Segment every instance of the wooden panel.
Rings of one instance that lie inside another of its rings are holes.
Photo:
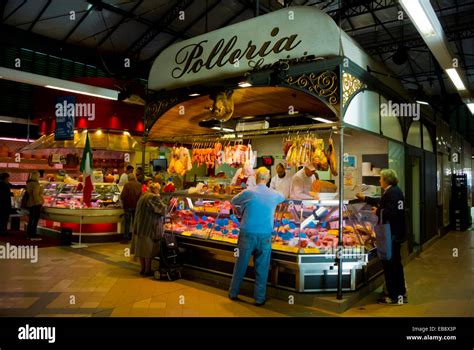
[[[240,118],[246,116],[251,116],[275,114],[288,114],[290,106],[301,113],[310,113],[314,115],[335,120],[333,112],[324,104],[312,96],[300,91],[282,87],[257,87],[253,88],[237,89],[234,92],[234,113],[233,118]],[[184,102],[172,108],[159,118],[150,131],[150,138],[154,138],[185,135],[200,134],[214,132],[214,130],[206,128],[199,127],[198,123],[209,118],[210,114],[209,109],[212,105],[212,100],[207,96],[200,96]]]

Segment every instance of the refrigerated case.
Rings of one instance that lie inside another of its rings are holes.
[[[277,207],[272,240],[271,269],[268,282],[274,286],[301,292],[335,291],[337,286],[337,273],[336,254],[342,254],[343,264],[343,290],[355,290],[379,273],[381,269],[375,250],[375,234],[373,229],[376,219],[364,203],[350,204],[344,201],[343,222],[343,251],[338,251],[339,200],[316,200],[296,201],[288,200]],[[183,259],[186,265],[192,268],[220,274],[231,275],[235,260],[234,256],[240,230],[240,220],[230,202],[232,196],[223,195],[175,193],[163,196],[177,198],[177,204],[168,215],[165,230],[175,233],[184,253]],[[253,263],[249,267],[247,277],[253,278]]]
[[[120,201],[120,189],[115,183],[95,183],[90,208],[84,207],[81,202],[82,198],[82,184],[78,184],[53,182],[41,183],[44,189],[43,193],[44,201],[39,228],[45,230],[60,231],[64,228],[72,229],[74,235],[79,233],[84,234],[83,242],[88,242],[88,237],[96,236],[91,241],[99,242],[101,241],[120,240],[121,223],[123,219],[123,212]]]

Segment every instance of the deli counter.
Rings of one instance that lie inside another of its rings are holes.
[[[273,286],[299,292],[336,291],[338,268],[336,262],[339,229],[339,200],[308,200],[302,201],[288,200],[278,206],[275,215],[269,283]],[[183,251],[183,259],[185,266],[204,271],[231,276],[235,260],[235,255],[240,227],[240,220],[230,202],[232,196],[217,194],[189,194],[184,192],[176,193],[163,193],[164,198],[177,198],[177,205],[169,212],[164,230],[174,233]],[[370,212],[370,207],[363,203],[351,204],[345,200],[343,207],[343,291],[356,290],[381,272],[381,263],[377,257],[375,245],[375,234],[373,228],[377,218]],[[252,261],[247,271],[247,278],[254,279]]]
[[[71,229],[74,235],[82,234],[82,241],[88,243],[114,241],[121,239],[121,223],[123,219],[123,210],[120,203],[120,188],[114,183],[94,183],[94,190],[92,194],[91,208],[83,207],[82,202],[82,183],[45,182],[47,183],[41,183],[44,189],[43,193],[44,201],[39,228],[41,230],[59,232],[65,228]]]

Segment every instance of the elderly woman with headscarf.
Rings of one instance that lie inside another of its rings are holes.
[[[150,185],[149,192],[143,193],[137,204],[134,223],[132,247],[132,252],[134,252],[135,256],[140,258],[141,269],[140,274],[143,276],[152,276],[151,266],[151,262],[154,257],[158,255],[160,247],[160,240],[162,236],[164,228],[164,219],[166,214],[167,206],[159,196],[160,186],[157,182]]]

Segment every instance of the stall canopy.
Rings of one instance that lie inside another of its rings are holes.
[[[90,143],[93,150],[120,151],[140,151],[141,149],[140,141],[127,133],[120,134],[107,132],[108,131],[96,131],[89,133]],[[74,136],[74,140],[68,141],[55,141],[54,134],[44,135],[34,142],[24,147],[19,151],[24,152],[30,152],[38,150],[55,149],[83,149],[85,146],[87,132],[75,132]]]
[[[262,68],[282,60],[300,59],[308,56],[325,57],[346,57],[362,68],[388,75],[375,74],[374,77],[400,92],[404,92],[399,82],[390,77],[390,73],[386,67],[372,59],[362,50],[356,42],[340,29],[331,17],[318,9],[305,6],[295,6],[270,13],[186,40],[172,45],[162,52],[154,62],[149,75],[148,88],[155,91],[170,90],[243,75],[249,71]]]

